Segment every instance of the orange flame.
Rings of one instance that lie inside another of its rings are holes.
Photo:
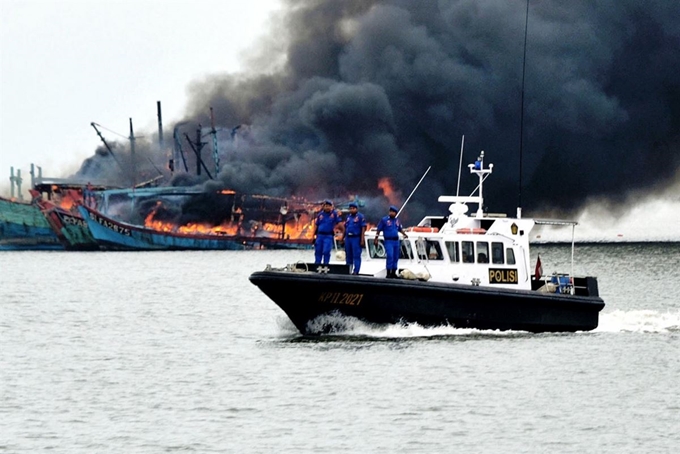
[[[378,188],[382,190],[384,195],[388,200],[390,204],[397,205],[399,200],[401,199],[401,193],[393,188],[392,181],[387,177],[383,177],[378,182]]]
[[[79,191],[70,189],[68,190],[62,191],[62,195],[59,201],[59,206],[66,210],[71,210],[78,202],[78,201],[82,200],[82,195]]]
[[[313,222],[309,215],[301,214],[286,221],[284,226],[280,223],[263,222],[253,223],[248,226],[241,224],[239,216],[215,226],[205,223],[191,223],[179,226],[171,222],[154,219],[163,202],[158,201],[155,207],[149,212],[144,221],[144,226],[157,231],[187,234],[195,234],[228,236],[261,237],[299,240],[304,239],[311,240],[313,236]],[[234,213],[240,213],[241,209],[237,209]]]

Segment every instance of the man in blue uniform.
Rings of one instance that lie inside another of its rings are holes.
[[[396,206],[389,206],[389,214],[381,219],[377,227],[376,236],[374,240],[374,245],[378,246],[378,238],[381,232],[383,232],[384,238],[384,242],[386,253],[386,262],[387,278],[397,278],[396,272],[398,264],[400,244],[399,235],[400,231],[406,239],[408,236],[404,231],[400,221],[397,217],[398,210]]]
[[[358,205],[354,202],[349,203],[349,213],[345,221],[345,231],[344,235],[346,259],[346,264],[352,266],[352,274],[358,275],[361,265],[361,257],[362,249],[365,243],[364,234],[367,226],[365,218],[363,214],[358,212]]]
[[[331,200],[325,200],[322,211],[320,211],[315,220],[315,228],[314,232],[315,242],[315,264],[328,264],[330,260],[330,256],[334,241],[334,233],[338,225],[341,221],[341,216],[339,212],[333,209],[333,204]]]

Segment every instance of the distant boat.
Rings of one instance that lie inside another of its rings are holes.
[[[76,208],[78,203],[94,204],[95,191],[105,190],[111,186],[64,180],[46,179],[41,179],[30,192],[34,200],[66,250],[99,250],[99,245],[91,234],[86,222]]]
[[[0,196],[0,250],[63,250],[64,247],[37,204],[7,199]]]
[[[77,208],[89,226],[90,232],[102,248],[109,250],[237,250],[260,249],[309,249],[312,245],[311,240],[305,238],[301,239],[295,239],[266,236],[249,236],[241,234],[199,233],[183,233],[179,231],[164,231],[119,221],[92,208],[81,205]]]
[[[79,213],[72,213],[62,208],[55,206],[45,206],[41,208],[43,214],[66,250],[99,250],[99,245],[91,234],[86,222]]]
[[[226,189],[210,192],[198,187],[154,187],[154,188],[106,190],[97,193],[96,209],[80,209],[81,216],[85,216],[90,231],[100,246],[106,249],[141,250],[228,250],[251,249],[311,249],[313,245],[313,218],[319,204],[297,197],[286,198],[257,194],[248,194]]]

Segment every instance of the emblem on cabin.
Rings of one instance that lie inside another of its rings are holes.
[[[513,235],[517,235],[518,231],[518,227],[514,222],[511,226],[511,232]]]

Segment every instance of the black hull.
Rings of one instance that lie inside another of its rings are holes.
[[[447,325],[459,328],[473,328],[483,330],[516,330],[536,333],[589,331],[598,327],[598,316],[605,303],[597,296],[564,295],[524,290],[495,289],[475,286],[345,275],[274,271],[253,272],[249,280],[257,286],[283,310],[302,334],[318,334],[310,329],[309,322],[320,316],[337,314],[355,317],[366,322],[378,324],[415,323],[428,327]]]

